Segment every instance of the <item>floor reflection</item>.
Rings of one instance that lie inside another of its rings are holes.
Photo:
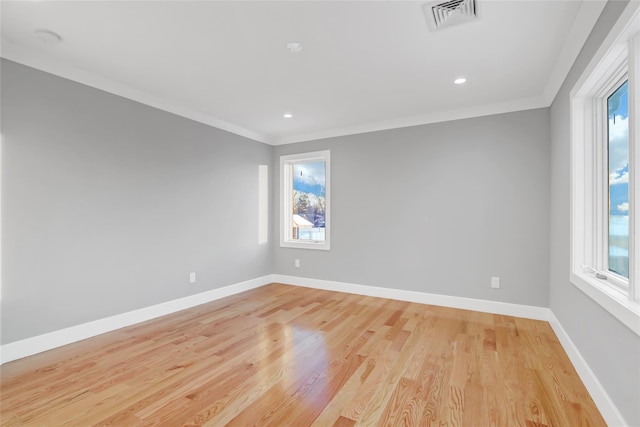
[[[308,401],[308,405],[313,405],[313,395],[324,394],[327,384],[327,375],[330,364],[329,354],[323,332],[304,328],[294,325],[284,325],[278,324],[278,328],[268,327],[261,329],[260,350],[264,360],[268,360],[273,353],[280,353],[280,357],[275,358],[279,375],[278,388],[289,395],[296,395],[299,400]],[[273,381],[273,369],[260,369],[260,373],[263,382],[267,384]],[[310,389],[314,392],[309,394]]]

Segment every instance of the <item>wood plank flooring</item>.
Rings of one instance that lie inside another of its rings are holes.
[[[92,425],[225,426],[521,426],[528,427],[561,426],[606,426],[603,419],[547,322],[276,284],[270,285],[3,365],[0,386],[0,418],[2,426],[88,426]]]

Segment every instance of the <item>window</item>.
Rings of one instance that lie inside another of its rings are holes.
[[[632,2],[627,8],[607,39],[571,92],[571,266],[570,281],[633,330],[640,336],[640,252],[635,248],[640,224],[640,143],[637,119],[640,96],[640,36],[637,25],[640,15],[640,7]]]
[[[330,250],[329,228],[329,216],[330,200],[329,196],[330,182],[330,151],[324,151],[318,152],[281,156],[281,247],[289,247]]]
[[[629,167],[629,133],[628,110],[628,80],[625,75],[625,80],[621,85],[616,84],[614,91],[607,98],[607,113],[608,125],[607,129],[608,175],[608,260],[607,270],[620,278],[625,287],[628,287],[629,271],[629,187],[628,181]]]

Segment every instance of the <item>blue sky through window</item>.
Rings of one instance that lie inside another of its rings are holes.
[[[325,197],[326,189],[325,176],[325,162],[315,162],[311,163],[296,163],[293,167],[293,186],[294,190],[306,193],[310,193],[318,196]]]
[[[607,100],[608,120],[608,137],[609,209],[608,266],[609,270],[627,278],[629,277],[629,184],[629,142],[628,101],[628,82],[624,82]]]
[[[609,124],[609,167],[610,215],[628,215],[628,178],[629,166],[628,101],[628,82],[624,82],[608,99]]]

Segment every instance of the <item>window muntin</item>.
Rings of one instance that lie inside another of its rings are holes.
[[[281,247],[291,247],[329,250],[329,223],[330,201],[329,197],[330,183],[330,151],[325,151],[283,156],[281,158]]]
[[[607,99],[607,118],[608,192],[608,270],[627,280],[629,279],[629,122],[628,111],[629,103],[628,80],[624,80]]]

